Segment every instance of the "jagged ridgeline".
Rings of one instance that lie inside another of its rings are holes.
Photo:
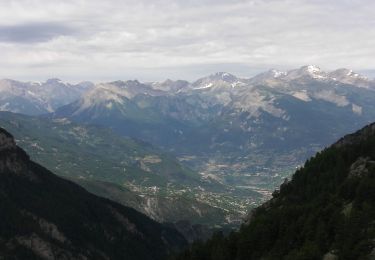
[[[275,191],[271,200],[254,210],[248,219],[248,223],[244,224],[238,232],[233,233],[226,237],[220,234],[215,234],[206,244],[196,243],[187,251],[180,255],[177,259],[310,259],[375,259],[375,123],[353,134],[346,136],[330,147],[319,153],[305,163],[304,167],[296,171],[291,181],[283,183],[279,191]]]
[[[153,259],[166,259],[169,253],[187,244],[185,240],[175,229],[158,223],[131,208],[125,207],[106,199],[101,198],[89,193],[79,186],[71,182],[58,177],[43,167],[31,161],[26,153],[16,145],[12,136],[0,127],[0,259]]]

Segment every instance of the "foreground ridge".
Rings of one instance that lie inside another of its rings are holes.
[[[30,160],[27,154],[15,144],[12,135],[0,128],[0,258],[23,259],[165,259],[169,253],[185,245],[186,241],[175,229],[161,225],[133,209],[122,206],[109,200],[100,198],[89,193],[77,185],[56,176],[46,169]]]

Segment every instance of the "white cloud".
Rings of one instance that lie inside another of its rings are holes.
[[[191,79],[213,71],[225,69],[232,73],[250,76],[253,72],[273,67],[285,69],[312,63],[327,69],[334,69],[340,67],[348,67],[358,70],[371,70],[375,68],[375,1],[367,0],[359,1],[279,0],[229,1],[199,0],[177,0],[129,1],[70,0],[66,1],[28,0],[0,1],[0,69],[0,77],[10,77],[28,79],[44,79],[51,76],[67,79],[94,79],[92,80],[139,78],[143,80],[161,79],[165,77],[175,77]]]

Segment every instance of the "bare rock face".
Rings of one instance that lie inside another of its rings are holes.
[[[375,161],[371,160],[371,158],[367,157],[366,158],[362,157],[360,157],[352,164],[350,168],[349,177],[357,177],[366,176],[369,172],[369,167],[374,166],[375,166]]]

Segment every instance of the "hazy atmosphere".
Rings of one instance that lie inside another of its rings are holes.
[[[375,0],[66,0],[0,0],[0,259],[30,260],[100,259],[117,260],[309,260],[313,259],[334,260],[375,259]]]
[[[116,1],[83,0],[64,1],[16,0],[18,1],[0,1],[0,49],[0,77],[24,80],[42,80],[52,77],[57,77],[67,81],[91,80],[97,81],[118,79],[161,80],[168,78],[176,79],[181,78],[192,80],[215,71],[227,71],[240,76],[249,77],[268,68],[288,69],[314,63],[327,71],[342,67],[348,67],[374,78],[375,55],[375,1],[368,0],[356,1],[258,0],[252,1],[215,1],[211,0],[189,1]]]

